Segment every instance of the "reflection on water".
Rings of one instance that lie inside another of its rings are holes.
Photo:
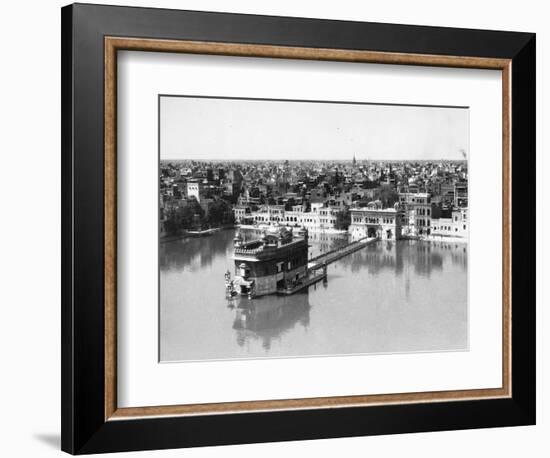
[[[327,252],[342,246],[348,243],[348,234],[344,233],[338,234],[318,233],[311,232],[309,235],[309,240],[310,246],[309,253],[311,257],[315,257],[319,255]]]
[[[278,338],[296,326],[307,328],[309,324],[309,313],[310,307],[308,299],[308,292],[295,294],[291,297],[266,296],[250,301],[245,298],[239,298],[233,328],[236,332],[236,340],[239,346],[243,347],[247,346],[249,341],[259,340],[266,351],[270,350],[272,340]]]
[[[160,244],[160,336],[161,360],[168,361],[347,354],[362,353],[460,350],[467,349],[467,246],[453,243],[431,243],[408,241],[378,242],[354,253],[329,266],[328,285],[317,284],[304,293],[291,296],[266,296],[254,299],[240,298],[229,301],[225,298],[224,274],[227,269],[232,270],[233,230],[226,230],[207,238],[189,239]],[[310,252],[313,256],[346,243],[346,235],[312,234]]]
[[[232,239],[234,231],[224,231],[211,237],[197,238],[189,238],[161,244],[159,252],[159,263],[161,272],[170,271],[182,271],[187,269],[198,270],[210,267],[215,258],[222,256],[229,259],[232,255],[233,246]]]

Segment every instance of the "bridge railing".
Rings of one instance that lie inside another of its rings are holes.
[[[359,243],[369,238],[370,237],[366,236],[342,246],[334,249],[327,252],[321,254],[315,257],[310,259],[308,262],[314,262],[324,257],[327,257],[333,254],[341,252],[350,247],[355,246]]]

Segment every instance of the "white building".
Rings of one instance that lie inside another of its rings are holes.
[[[200,204],[201,198],[202,185],[203,184],[198,181],[194,180],[187,182],[187,197],[195,197],[198,203],[199,202]]]
[[[404,211],[405,218],[403,222],[404,232],[410,235],[423,235],[430,234],[431,230],[431,197],[429,193],[414,193],[409,192],[405,193],[399,193],[399,202]]]
[[[451,218],[441,218],[432,220],[432,228],[431,235],[436,236],[447,237],[468,238],[468,214],[467,208],[461,208],[459,209],[454,209],[452,212]]]
[[[379,200],[375,202],[370,202],[367,207],[355,208],[350,208],[351,222],[348,231],[354,239],[366,237],[376,237],[383,240],[396,240],[402,237],[402,210],[397,202],[393,208],[383,209]]]
[[[327,207],[322,203],[315,203],[311,205],[311,211],[305,211],[305,206],[301,205],[293,206],[291,211],[285,211],[284,206],[280,205],[276,205],[264,206],[255,212],[251,212],[250,217],[257,224],[284,224],[288,226],[303,227],[310,231],[331,231],[336,230],[337,216],[339,208]]]
[[[242,205],[238,205],[233,208],[233,211],[236,223],[242,223],[245,218],[249,218],[251,215],[251,211],[249,206]]]

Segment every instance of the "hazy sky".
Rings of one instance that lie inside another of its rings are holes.
[[[272,159],[352,159],[354,153],[358,160],[367,159],[426,160],[449,159],[463,159],[461,151],[469,152],[469,110],[465,108],[449,108],[405,106],[275,101],[163,96],[160,99],[160,159],[220,159],[231,160]]]

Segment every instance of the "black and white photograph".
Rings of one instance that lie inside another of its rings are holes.
[[[438,106],[299,100],[260,99],[162,94],[158,96],[159,166],[159,362],[172,362],[393,353],[469,351],[468,254],[469,217],[468,210],[469,107],[465,106]]]

